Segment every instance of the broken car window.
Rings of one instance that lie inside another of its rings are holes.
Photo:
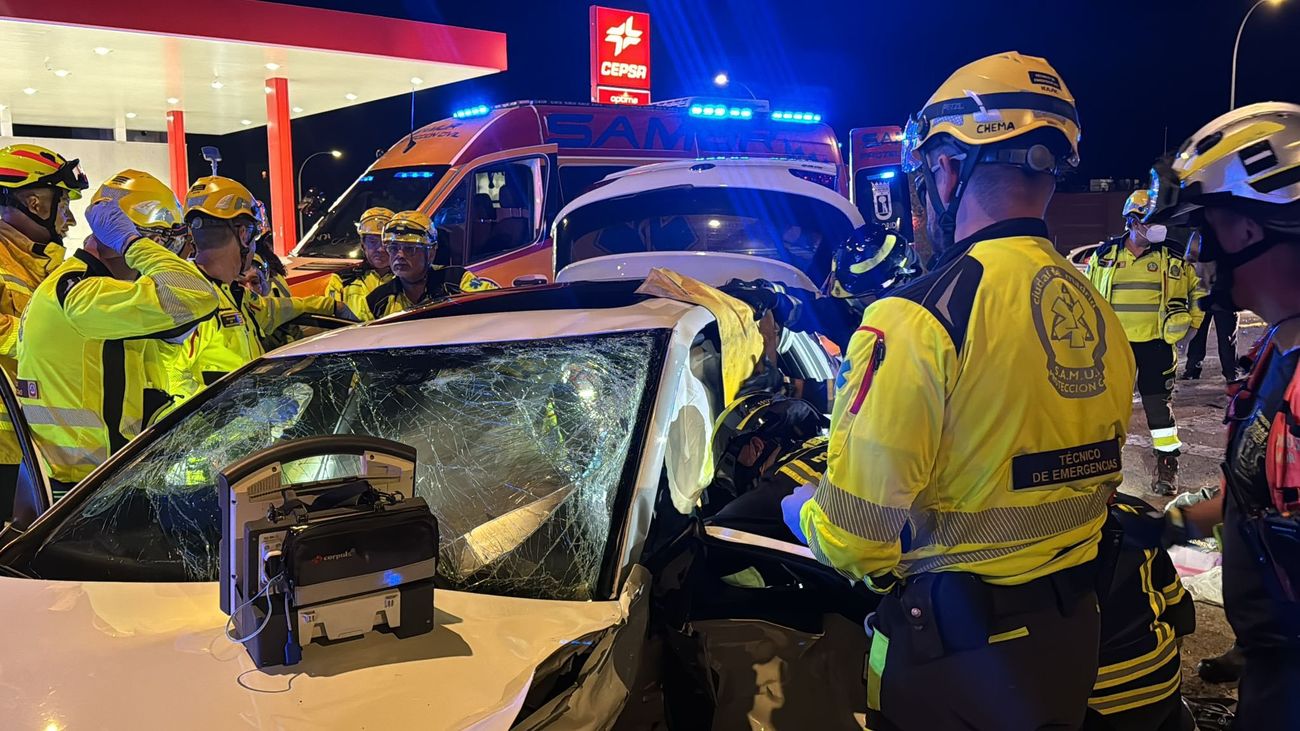
[[[409,444],[417,449],[416,493],[427,500],[441,525],[439,576],[449,588],[515,596],[566,599],[591,599],[611,529],[614,503],[643,413],[641,406],[662,338],[650,331],[536,341],[396,349],[272,359],[217,387],[215,393],[102,480],[97,489],[48,534],[30,566],[41,577],[89,580],[217,580],[221,526],[215,479],[221,468],[282,440],[329,434],[367,434]],[[344,456],[303,459],[286,465],[285,478],[299,482],[357,474],[358,460]]]

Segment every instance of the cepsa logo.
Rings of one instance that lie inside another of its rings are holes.
[[[592,100],[609,102],[611,96],[618,96],[618,103],[648,103],[650,84],[650,55],[649,14],[596,6],[592,6],[590,11]],[[639,94],[620,94],[620,92],[643,92]]]

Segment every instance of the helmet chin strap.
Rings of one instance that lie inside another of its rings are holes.
[[[964,152],[965,156],[961,161],[961,165],[958,182],[955,188],[950,202],[945,206],[938,191],[933,169],[927,161],[923,161],[921,172],[925,181],[927,194],[931,205],[938,217],[937,224],[940,234],[940,241],[932,243],[936,252],[936,262],[947,252],[951,250],[955,243],[956,214],[967,185],[976,167],[979,163],[980,146],[970,146]]]
[[[48,232],[50,238],[50,242],[61,245],[63,244],[63,238],[57,231],[56,225],[59,206],[63,199],[64,192],[57,187],[50,186],[53,196],[50,216],[43,218],[37,215],[30,209],[29,205],[10,199],[10,204]]]

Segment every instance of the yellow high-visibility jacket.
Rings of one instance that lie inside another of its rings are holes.
[[[1054,250],[1041,219],[1015,219],[994,225],[957,244],[950,256],[925,277],[870,305],[848,348],[833,408],[827,473],[801,515],[802,528],[817,559],[884,591],[898,578],[938,571],[970,572],[993,584],[1020,584],[1094,559],[1110,492],[1122,479],[1120,456],[1130,416],[1135,362],[1115,315],[1079,272]]]
[[[20,318],[37,286],[64,260],[64,248],[56,243],[37,244],[9,224],[0,220],[0,366],[11,380],[17,378],[17,347]],[[16,465],[22,460],[13,426],[0,402],[0,465]]]
[[[367,268],[360,276],[347,284],[344,288],[342,300],[358,318],[371,319],[367,299],[370,293],[393,278],[392,274],[381,274],[373,269]]]
[[[468,292],[476,292],[497,289],[498,285],[490,279],[480,278],[464,268],[455,266],[433,267],[429,273],[424,294],[419,302],[409,302],[400,281],[394,277],[372,290],[366,299],[366,306],[359,312],[353,311],[361,320],[371,320],[411,309],[416,306],[434,301],[443,297]]]
[[[209,279],[218,294],[219,306],[216,316],[199,324],[186,341],[174,351],[171,391],[185,398],[263,354],[267,337],[284,324],[303,314],[334,315],[336,299],[322,295],[310,297],[262,297],[237,283],[227,284]]]
[[[1200,328],[1204,316],[1197,303],[1199,280],[1193,268],[1185,260],[1182,253],[1169,244],[1153,244],[1139,256],[1134,256],[1125,245],[1125,236],[1103,243],[1090,257],[1086,274],[1103,298],[1110,302],[1131,342],[1162,340],[1172,344],[1181,340],[1191,328]]]
[[[52,478],[69,484],[79,481],[138,434],[167,399],[162,394],[148,394],[157,370],[149,365],[152,339],[176,338],[212,316],[217,308],[217,293],[196,267],[149,239],[139,239],[126,251],[126,263],[141,275],[133,282],[117,280],[101,262],[83,250],[75,253],[51,274],[35,291],[22,320],[18,346],[18,388],[21,402],[36,442],[46,460]]]

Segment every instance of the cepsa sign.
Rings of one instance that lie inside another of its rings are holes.
[[[591,6],[590,12],[591,56],[591,99],[598,103],[635,105],[648,104],[650,100],[650,17],[648,13],[596,6]]]

